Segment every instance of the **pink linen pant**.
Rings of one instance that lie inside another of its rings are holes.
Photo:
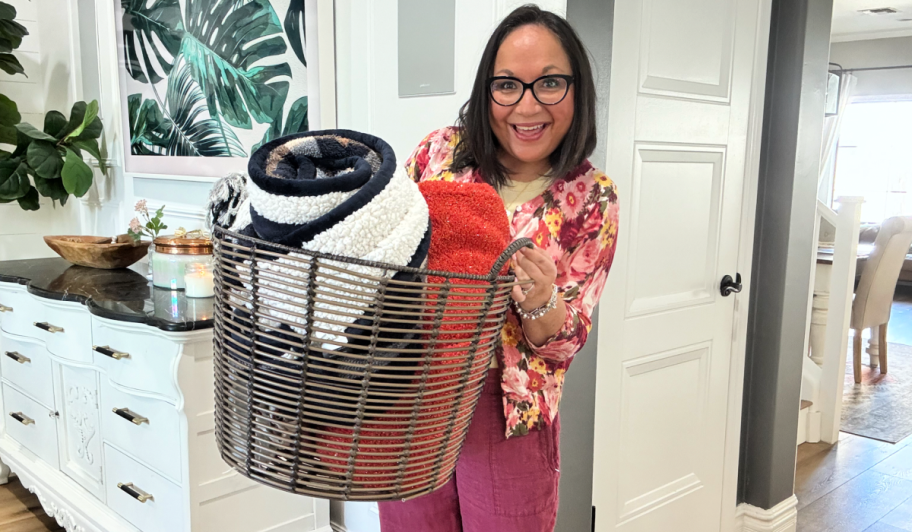
[[[453,477],[446,485],[431,493],[405,502],[397,501],[379,503],[381,532],[553,532],[558,506],[559,464],[559,418],[550,426],[540,431],[535,430],[524,436],[505,438],[505,422],[500,383],[500,369],[491,368],[489,372]]]

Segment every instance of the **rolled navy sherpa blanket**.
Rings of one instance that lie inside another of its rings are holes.
[[[379,138],[353,131],[329,130],[304,133],[278,139],[261,147],[251,156],[248,167],[251,223],[260,238],[289,246],[399,265],[411,264],[429,227],[427,206],[417,187],[397,165],[392,148]]]
[[[392,148],[379,138],[352,131],[330,130],[293,135],[272,141],[259,148],[249,160],[247,186],[239,187],[236,180],[215,185],[220,192],[210,206],[212,219],[238,233],[290,247],[401,266],[423,267],[431,240],[427,205],[418,188],[397,165]],[[288,374],[298,374],[303,353],[289,347],[307,331],[306,317],[308,272],[300,270],[301,262],[280,257],[257,259],[258,286],[255,292],[259,306],[258,323],[274,329],[268,335],[254,339],[265,352],[288,359]],[[357,284],[345,282],[356,277],[336,272],[337,279],[320,278],[321,283],[343,294],[340,298],[322,297],[314,306],[314,324],[311,339],[323,340],[323,349],[339,351],[339,355],[309,354],[308,370],[319,373],[347,370],[346,365],[363,364],[363,360],[343,356],[346,351],[362,354],[341,332],[369,337],[375,320],[355,317],[350,305],[362,306],[369,317],[375,292],[364,288],[364,278],[357,277]],[[237,268],[241,282],[226,282],[227,295],[237,308],[236,312],[249,321],[253,318],[242,309],[253,310],[253,292],[248,261]],[[388,272],[380,268],[323,260],[353,273],[411,281],[421,280],[414,275]],[[382,333],[375,346],[391,347],[416,337],[417,333]],[[236,215],[221,211],[236,204],[241,194],[247,194]],[[351,290],[356,291],[363,304],[353,303]],[[280,365],[272,369],[280,374],[285,372]],[[287,253],[291,257],[305,257],[296,253]],[[234,338],[245,343],[252,339]]]

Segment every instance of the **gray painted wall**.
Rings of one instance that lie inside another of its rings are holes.
[[[591,528],[595,392],[596,380],[596,347],[598,343],[598,330],[594,326],[583,349],[579,352],[566,376],[565,389],[560,408],[561,424],[561,469],[560,504],[555,532],[588,532]],[[600,141],[590,160],[597,167],[605,168],[607,146],[604,141],[607,129],[609,80],[610,72],[614,0],[568,0],[566,17],[580,36],[589,52],[596,81],[598,101],[597,112],[598,118],[597,129]],[[598,324],[598,311],[591,317],[594,324]]]
[[[839,64],[846,68],[857,68],[908,65],[912,64],[912,37],[902,37],[837,43],[833,43],[830,48],[830,60]],[[903,70],[871,71],[854,73],[858,80],[854,95],[859,96],[877,96],[912,95],[912,68]]]
[[[743,409],[739,486],[739,500],[767,510],[794,494],[796,444],[803,354],[806,348],[806,331],[809,315],[809,288],[815,238],[816,199],[832,9],[832,0],[774,0],[773,8],[755,237]]]
[[[615,0],[568,0],[566,17],[582,40],[589,53],[597,90],[597,132],[600,139],[590,160],[596,167],[603,168],[606,162],[607,145],[605,141],[608,124],[608,105],[610,82],[614,12]]]
[[[589,532],[591,528],[593,469],[594,423],[596,372],[596,347],[598,343],[598,330],[594,325],[585,346],[577,355],[565,377],[565,386],[560,408],[561,432],[561,479],[559,491],[560,502],[555,532]],[[598,323],[598,310],[593,315],[593,324]]]

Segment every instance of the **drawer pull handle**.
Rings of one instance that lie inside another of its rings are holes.
[[[143,423],[149,424],[149,419],[134,412],[133,412],[127,408],[115,408],[111,410],[117,415],[137,425],[141,425]]]
[[[47,322],[36,322],[32,324],[36,327],[49,332],[54,333],[60,332],[64,332],[63,328],[48,324]]]
[[[17,352],[6,351],[4,355],[10,358],[21,364],[30,363],[31,359],[20,354]]]
[[[34,424],[35,422],[34,420],[26,416],[20,412],[11,412],[9,415],[14,419],[20,422],[21,424],[26,425]]]
[[[117,487],[141,503],[145,503],[147,501],[155,501],[153,496],[134,486],[132,482],[130,483],[118,483]]]
[[[93,350],[103,355],[107,356],[116,360],[120,360],[126,358],[131,358],[129,354],[124,352],[119,352],[112,349],[108,346],[93,346]]]
[[[13,308],[11,307],[5,306],[1,304],[0,305],[0,312],[13,312]]]

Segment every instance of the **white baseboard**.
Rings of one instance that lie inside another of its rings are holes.
[[[797,532],[797,497],[793,494],[790,498],[780,503],[773,508],[768,510],[763,509],[744,503],[738,506],[736,532]]]

